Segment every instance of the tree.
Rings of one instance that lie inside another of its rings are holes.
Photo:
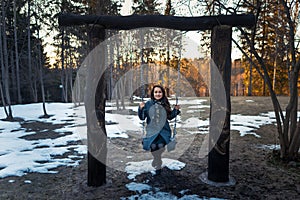
[[[296,33],[299,23],[299,1],[277,0],[279,1],[261,1],[251,0],[233,1],[217,0],[211,1],[199,0],[199,5],[205,6],[207,10],[216,10],[218,14],[237,14],[241,12],[247,12],[254,13],[256,17],[256,24],[248,31],[240,27],[236,27],[241,36],[240,42],[233,38],[234,44],[240,49],[243,54],[243,64],[249,73],[249,94],[264,95],[270,95],[272,100],[276,121],[280,144],[280,157],[284,160],[297,160],[300,143],[300,135],[299,120],[297,123],[298,88],[299,58],[299,37]],[[277,98],[278,95],[286,94],[290,95],[289,103],[284,112]]]
[[[292,2],[281,0],[280,2],[284,9],[285,16],[287,19],[289,29],[288,33],[287,40],[289,44],[287,60],[288,58],[290,65],[289,76],[290,74],[290,100],[288,105],[286,108],[286,117],[282,119],[283,129],[279,130],[280,142],[281,149],[280,152],[282,158],[292,159],[296,159],[298,157],[298,153],[300,146],[300,125],[297,121],[298,99],[298,83],[299,77],[300,61],[299,50],[296,45],[296,38],[299,41],[295,34],[297,30],[296,28],[299,23],[299,6],[300,2]]]
[[[56,49],[55,51],[57,59],[54,64],[55,70],[51,70],[54,74],[59,74],[59,81],[55,80],[55,86],[53,85],[51,86],[56,88],[54,92],[58,93],[57,89],[61,95],[54,99],[57,101],[70,102],[73,82],[73,78],[77,69],[78,63],[81,63],[84,58],[88,54],[87,35],[85,27],[59,27],[57,21],[53,20],[59,13],[63,13],[67,12],[80,14],[87,13],[87,5],[83,1],[79,0],[56,0],[52,1],[38,1],[35,5],[39,11],[35,16],[40,22],[40,26],[43,31],[40,32],[44,37],[50,38],[49,42],[43,40],[43,45],[51,46]],[[47,84],[45,81],[45,85],[47,88]]]
[[[8,1],[3,0],[1,5],[3,5],[1,12],[2,19],[6,23],[1,26],[2,32],[2,43],[3,41],[1,52],[3,55],[7,55],[8,68],[2,70],[1,77],[3,81],[2,87],[6,87],[4,82],[8,83],[9,97],[11,104],[20,103],[36,102],[38,96],[36,76],[37,71],[35,68],[37,60],[36,56],[38,53],[36,47],[40,40],[35,39],[36,30],[41,28],[31,23],[33,20],[29,23],[29,13],[31,16],[37,16],[31,9],[34,4],[22,1],[18,0]],[[6,89],[3,89],[4,93],[4,98],[8,99]],[[6,61],[3,60],[3,66],[5,66]],[[33,98],[33,95],[27,95],[33,93],[36,98]],[[30,65],[32,70],[28,70]],[[5,78],[5,73],[9,77]],[[3,31],[5,27],[5,33]],[[43,59],[47,59],[44,56]],[[41,51],[43,51],[42,47]]]
[[[133,14],[153,14],[151,15],[155,14],[159,14],[159,12],[157,8],[160,4],[157,0],[150,0],[146,1],[134,0],[132,10],[133,8]]]
[[[60,82],[57,79],[57,74],[61,72],[59,63],[57,70],[49,69],[49,59],[44,52],[47,42],[44,38],[50,35],[55,35],[55,30],[58,30],[58,26],[53,19],[56,13],[60,12],[60,7],[56,8],[56,5],[60,5],[62,1],[41,1],[1,0],[1,49],[0,53],[3,58],[1,61],[1,71],[2,99],[1,103],[3,104],[7,114],[9,117],[9,109],[6,109],[8,105],[19,103],[28,103],[47,100],[58,101],[58,95]],[[64,54],[66,59],[65,63],[66,67],[64,71],[64,80],[63,82],[66,87],[68,101],[70,96],[75,69],[87,53],[87,35],[83,27],[76,29],[66,28],[66,34],[71,37],[65,37],[65,49]],[[69,12],[81,13],[85,13],[86,7],[80,0],[73,0],[71,2],[66,0]],[[43,80],[44,88],[39,90],[38,84],[41,80],[40,71],[46,71],[50,73],[41,75],[48,78]]]
[[[51,116],[47,114],[46,105],[45,93],[45,89],[43,73],[43,67],[45,64],[44,60],[42,56],[42,41],[40,37],[40,29],[39,18],[37,17],[36,16],[35,21],[36,27],[38,27],[37,32],[37,39],[39,42],[36,48],[37,55],[36,58],[37,61],[36,62],[37,68],[39,73],[38,73],[40,84],[41,94],[42,98],[43,118],[48,118]],[[38,5],[36,5],[36,13],[39,13],[40,10]]]
[[[33,101],[36,102],[37,102],[37,98],[36,85],[34,79],[32,65],[32,57],[31,50],[32,52],[31,45],[31,3],[32,2],[28,1],[27,8],[27,36],[28,58],[28,79],[30,91],[31,96],[33,97]]]
[[[172,57],[180,57],[179,53],[182,47],[181,42],[182,37],[181,37],[183,33],[179,31],[174,31],[158,29],[152,29],[154,30],[147,31],[146,34],[141,33],[140,40],[140,47],[141,51],[140,54],[141,64],[142,62],[141,71],[144,66],[146,71],[147,72],[150,71],[147,69],[148,65],[153,59],[154,55],[159,55],[162,65],[166,65],[166,69],[160,72],[160,78],[159,82],[165,86],[167,95],[168,97],[170,94],[170,85],[171,87],[170,78],[170,71],[172,67],[176,69],[177,65],[171,65],[171,59],[175,59]],[[162,3],[156,0],[146,1],[141,1],[135,0],[133,6],[134,14],[146,15],[153,15],[162,13],[165,15],[175,15],[175,11],[170,0],[166,0],[164,10],[160,11],[159,7]],[[146,83],[148,83],[148,73],[145,74]],[[149,88],[143,88],[144,92],[142,93],[146,94]],[[156,48],[144,48],[147,47],[158,47]],[[164,36],[162,40],[162,35],[166,35]]]
[[[280,58],[276,57],[277,60],[281,59],[281,63],[291,63],[289,67],[289,72],[285,75],[289,75],[289,82],[290,88],[289,90],[290,98],[288,106],[287,105],[286,110],[285,117],[276,95],[276,92],[273,88],[272,79],[269,73],[267,65],[261,54],[257,50],[257,48],[246,33],[243,30],[242,32],[246,39],[248,46],[250,43],[250,49],[258,63],[259,64],[254,66],[263,76],[271,96],[275,113],[280,144],[280,157],[284,160],[295,160],[298,156],[300,131],[297,125],[297,114],[298,94],[298,90],[297,86],[298,82],[299,65],[299,61],[296,56],[297,49],[295,47],[295,29],[297,22],[297,18],[299,14],[297,10],[292,8],[297,8],[299,3],[295,2],[290,3],[289,2],[281,0],[278,5],[283,15],[281,15],[281,21],[276,25],[287,28],[283,25],[288,24],[287,31],[283,36],[285,42],[288,41],[289,45],[288,51],[286,52],[288,56],[283,56]],[[257,31],[253,31],[252,38],[255,38]],[[259,9],[257,9],[257,13],[260,13]]]
[[[12,120],[13,116],[11,106],[11,102],[9,88],[9,60],[7,39],[6,30],[6,10],[8,7],[8,3],[3,0],[2,0],[1,13],[2,13],[1,17],[1,21],[2,27],[0,31],[0,37],[1,43],[0,41],[1,53],[1,63],[2,79],[4,90],[4,94],[2,99],[3,105],[8,105],[8,112],[7,112],[5,107],[6,115],[6,119],[8,120]]]
[[[250,5],[248,7],[250,11],[257,8],[259,9],[259,13],[257,23],[255,37],[255,43],[257,51],[264,61],[271,79],[272,83],[272,87],[275,92],[279,95],[288,95],[288,69],[285,64],[284,58],[286,57],[286,47],[285,36],[289,29],[286,26],[280,25],[285,20],[283,16],[283,11],[281,6],[276,1],[270,2],[272,1],[258,4],[255,7]],[[252,77],[248,77],[253,79],[253,89],[254,94],[259,95],[270,95],[266,89],[266,82],[261,80],[261,78],[257,70],[253,69]],[[270,15],[270,9],[273,12]],[[251,68],[251,63],[249,64]]]
[[[16,76],[17,94],[17,101],[18,103],[22,103],[21,89],[20,86],[20,73],[19,56],[18,40],[17,33],[17,16],[16,1],[18,0],[14,0],[13,3],[14,21],[14,33],[15,49],[15,53],[16,71]]]
[[[157,32],[152,30],[148,31],[140,30],[142,31],[135,32],[138,34],[134,37],[139,38],[139,54],[140,64],[141,74],[146,74],[145,78],[141,76],[141,84],[142,83],[144,83],[141,88],[141,90],[140,94],[143,99],[147,94],[148,88],[147,89],[148,77],[148,71],[149,73],[148,67],[150,54],[153,53],[154,48],[146,48],[152,45],[150,44],[156,41],[157,41],[156,36]],[[133,9],[133,14],[146,15],[150,15],[159,14],[159,10],[156,8],[161,4],[156,0],[144,1],[134,0],[133,2],[132,11]]]
[[[256,14],[257,23],[253,28],[251,32],[249,32],[241,28],[238,28],[242,35],[243,46],[239,45],[237,41],[234,40],[235,43],[243,53],[248,62],[250,62],[264,81],[271,97],[275,114],[278,134],[279,134],[280,148],[280,157],[284,160],[294,160],[298,158],[298,153],[300,146],[300,129],[299,122],[297,122],[298,90],[298,80],[300,63],[299,48],[295,45],[297,39],[296,28],[299,23],[299,2],[281,0],[276,2],[268,2],[268,4],[263,4],[266,2],[257,1],[253,1],[256,5],[249,1],[243,1],[243,6],[246,5],[248,9]],[[286,109],[285,115],[277,97],[276,88],[273,83],[272,78],[278,75],[273,73],[276,66],[276,71],[280,69],[280,67],[284,68],[288,66],[288,72],[285,70],[281,70],[280,76],[288,77],[290,99]],[[265,8],[271,4],[278,8],[272,18],[264,19],[266,12],[270,12],[270,8],[263,12],[262,9]],[[227,11],[237,11],[234,9],[230,9],[222,6],[223,9],[227,9]],[[267,37],[270,35],[275,36],[273,39]],[[237,4],[236,8],[241,7],[242,4]],[[271,21],[274,17],[275,21]],[[283,48],[279,49],[282,45]]]

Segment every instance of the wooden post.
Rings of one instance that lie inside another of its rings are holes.
[[[107,136],[105,126],[105,115],[106,87],[106,79],[105,72],[101,71],[105,69],[105,64],[104,60],[105,56],[105,49],[102,48],[96,56],[91,56],[89,63],[86,94],[85,101],[88,129],[87,140],[88,138],[88,159],[87,186],[100,186],[106,183],[106,168],[107,146]],[[105,40],[105,29],[95,26],[91,32],[90,30],[89,40],[90,38],[90,48],[91,50],[101,42]],[[93,120],[96,115],[97,119]]]
[[[220,26],[216,26],[212,29],[211,42],[211,56],[212,60],[216,66],[222,78],[224,84],[225,94],[224,96],[225,104],[224,104],[226,108],[221,108],[215,100],[217,99],[211,99],[211,104],[210,129],[209,133],[210,139],[210,148],[211,150],[208,155],[208,174],[207,176],[208,180],[216,182],[229,182],[229,153],[230,131],[230,115],[231,111],[230,92],[231,63],[231,47],[232,27],[230,26],[222,25]],[[220,88],[214,87],[213,81],[215,77],[212,77],[211,90],[212,96],[219,95],[214,93],[220,93]],[[218,119],[220,112],[224,112],[225,119]],[[220,131],[217,127],[219,122],[224,123]],[[221,132],[220,136],[217,132],[219,131]],[[220,137],[215,138],[216,134]],[[217,138],[217,141],[213,140]]]

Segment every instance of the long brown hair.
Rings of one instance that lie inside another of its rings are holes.
[[[151,94],[150,95],[152,100],[155,100],[154,95],[154,89],[157,87],[161,89],[163,95],[160,101],[162,105],[166,110],[167,111],[167,115],[170,115],[172,110],[171,111],[171,107],[167,97],[166,98],[166,93],[164,88],[160,85],[154,85],[151,91]]]

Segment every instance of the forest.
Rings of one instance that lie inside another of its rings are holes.
[[[74,77],[83,60],[89,51],[89,45],[88,38],[93,28],[86,26],[62,27],[58,25],[57,16],[61,13],[86,14],[91,13],[102,13],[106,15],[121,15],[122,1],[105,1],[101,2],[76,0],[48,1],[20,1],[16,0],[10,1],[2,0],[1,6],[1,105],[47,101],[55,101],[70,102]],[[271,95],[263,76],[265,72],[260,67],[262,61],[272,84],[272,89],[279,95],[289,95],[290,88],[291,72],[292,67],[299,58],[299,32],[297,28],[299,17],[299,2],[293,1],[276,1],[272,2],[256,1],[244,1],[230,4],[229,1],[188,1],[181,3],[177,1],[151,1],[135,1],[131,9],[131,14],[155,14],[181,16],[199,16],[224,14],[255,13],[257,18],[257,25],[250,30],[244,31],[232,40],[235,46],[241,50],[242,54],[240,65],[244,95]],[[166,64],[172,68],[176,68],[179,56],[164,47],[159,49],[144,49],[144,63]],[[125,46],[118,46],[119,58],[114,65],[115,73],[123,73],[116,68],[127,70],[139,62],[140,52],[136,49],[129,55],[121,55],[124,51]],[[210,31],[205,31],[199,39],[203,53],[197,59],[204,59],[209,57],[209,43]],[[183,68],[189,69],[193,61],[181,58]],[[192,85],[197,92],[200,85],[196,80]],[[118,31],[108,30],[107,37],[114,34]],[[155,33],[145,37],[155,40]],[[255,53],[250,50],[251,43],[255,49]],[[157,41],[160,46],[164,46],[163,41]],[[49,55],[49,47],[54,51]],[[192,7],[187,7],[192,3],[196,5]],[[198,80],[197,76],[192,79]]]
[[[120,16],[124,1],[103,0],[99,1],[91,0],[51,0],[41,1],[1,0],[0,61],[1,66],[0,83],[1,103],[8,119],[13,119],[13,112],[10,105],[40,102],[72,102],[72,93],[74,81],[78,71],[84,59],[95,45],[94,35],[104,34],[105,39],[117,34],[119,30],[106,30],[105,33],[98,31],[93,25],[73,26],[58,26],[58,16],[62,13],[105,15]],[[153,0],[133,0],[129,14],[148,15],[197,16],[231,15],[245,13],[253,13],[256,20],[255,26],[249,28],[235,27],[234,32],[237,36],[232,38],[232,45],[240,51],[242,56],[238,59],[239,63],[238,67],[234,74],[242,86],[242,94],[250,96],[270,96],[276,113],[279,134],[282,140],[289,144],[283,148],[282,156],[286,154],[293,158],[295,149],[299,149],[299,142],[294,143],[289,141],[299,141],[293,135],[288,133],[297,131],[297,109],[299,82],[298,78],[300,61],[299,48],[300,39],[299,28],[299,1],[289,0],[268,1],[254,0],[233,1],[223,0],[206,1],[202,0],[173,1],[169,0],[161,1]],[[172,89],[176,83],[176,78],[170,76],[170,69],[177,70],[179,65],[182,74],[191,85],[198,96],[208,96],[209,92],[204,80],[203,74],[195,73],[195,67],[207,62],[210,54],[210,31],[202,31],[199,40],[202,54],[197,58],[189,59],[180,56],[181,47],[180,39],[173,37],[172,47],[167,45],[168,41],[156,41],[155,30],[151,31],[143,39],[144,43],[154,42],[162,48],[145,48],[131,49],[129,44],[115,42],[111,47],[111,56],[110,77],[107,85],[115,83],[115,79],[131,69],[137,69],[141,64],[168,66],[160,70],[161,77],[158,77],[158,82]],[[290,102],[286,109],[286,117],[282,114],[282,109],[278,103],[276,96],[285,95],[290,96]],[[135,90],[132,94],[141,95],[141,90]],[[49,48],[52,48],[54,55],[49,55]],[[44,106],[44,115],[48,114]],[[136,84],[132,78],[131,84]]]

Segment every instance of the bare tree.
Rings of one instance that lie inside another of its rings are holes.
[[[8,112],[6,111],[7,120],[13,120],[13,116],[11,106],[11,102],[9,88],[9,73],[8,75],[9,67],[9,63],[7,42],[6,29],[6,8],[7,4],[2,0],[1,8],[2,14],[1,19],[2,25],[2,29],[0,30],[2,37],[0,37],[0,40],[4,39],[3,40],[3,43],[1,40],[1,51],[3,54],[3,56],[1,52],[1,60],[3,60],[2,63],[1,67],[2,73],[2,79],[4,90],[4,94],[5,100],[3,97],[3,105],[6,103],[8,106]]]
[[[298,10],[300,2],[293,2],[281,0],[281,3],[284,8],[284,12],[286,16],[288,23],[289,31],[288,33],[289,49],[288,51],[291,58],[287,58],[292,60],[290,62],[291,64],[289,73],[290,77],[290,100],[288,105],[286,109],[286,118],[282,120],[283,125],[283,129],[280,133],[281,137],[280,143],[281,147],[281,157],[288,157],[289,159],[293,159],[297,158],[297,156],[300,146],[300,126],[299,122],[297,123],[298,98],[298,83],[300,63],[300,58],[298,54],[300,50],[295,47],[296,34],[295,36],[296,31],[295,27],[299,22],[299,10]],[[296,21],[298,18],[298,22]]]
[[[21,93],[20,82],[19,61],[18,44],[17,30],[17,26],[16,7],[16,1],[18,0],[14,0],[13,3],[14,21],[14,33],[15,51],[15,56],[16,72],[16,76],[17,94],[17,101],[18,103],[22,103],[22,98]]]
[[[198,1],[206,6],[209,13],[214,13],[217,7],[219,14],[224,13],[236,14],[239,12],[244,12],[246,7],[248,11],[255,13],[257,21],[255,26],[253,26],[250,32],[240,27],[238,27],[242,37],[242,44],[233,38],[233,41],[243,54],[246,59],[250,64],[250,72],[252,72],[251,68],[255,69],[263,81],[263,92],[265,95],[265,87],[267,87],[273,104],[280,144],[280,157],[284,160],[293,160],[297,158],[300,145],[300,122],[297,122],[298,98],[298,85],[300,60],[299,53],[299,47],[295,46],[296,40],[300,38],[296,34],[296,28],[299,23],[299,9],[300,1],[294,1],[283,0],[273,1],[256,1],[248,0],[232,1],[236,4],[228,5],[226,0],[215,0],[211,1],[203,0]],[[282,69],[279,74],[278,67],[287,66],[288,70],[289,93],[290,99],[284,113],[277,97],[275,84],[279,83],[279,80],[275,82],[277,76],[287,76]],[[252,93],[252,74],[250,78],[249,92]],[[270,19],[270,13],[269,5],[276,9],[271,9],[274,13]],[[270,35],[277,37],[270,40]],[[268,32],[270,28],[272,32]],[[287,49],[286,53],[283,49]],[[287,46],[283,43],[288,43]]]
[[[30,1],[28,1],[27,14],[27,37],[28,57],[28,79],[31,95],[33,97],[33,101],[36,102],[37,102],[37,96],[34,85],[33,80],[32,60],[31,49],[31,14],[31,5]]]
[[[43,116],[41,117],[45,118],[49,118],[51,116],[47,114],[46,106],[45,93],[44,87],[43,72],[43,68],[44,62],[42,58],[42,42],[40,36],[40,31],[41,30],[37,29],[37,39],[39,43],[38,44],[36,49],[37,53],[37,65],[38,73],[40,84],[42,100]],[[36,17],[35,22],[37,27],[39,27],[39,23],[37,18]],[[37,4],[36,7],[37,8],[36,12],[39,13],[38,8],[39,8]]]
[[[0,55],[1,69],[1,73],[2,77],[1,75],[2,80],[0,82],[0,89],[2,102],[6,116],[8,116],[8,112],[6,106],[6,101],[4,95],[2,81],[4,80],[3,78],[5,74],[4,73],[5,66],[4,65],[3,45],[3,39],[2,41],[3,30],[1,26],[0,29]],[[2,5],[1,9],[4,6],[3,1],[3,0],[2,1]],[[3,18],[1,15],[1,23],[3,19]]]
[[[274,89],[272,79],[265,61],[262,54],[259,53],[258,45],[255,43],[259,27],[254,26],[251,33],[251,35],[241,28],[239,29],[246,43],[250,50],[249,54],[253,54],[254,59],[239,45],[237,41],[233,40],[234,42],[243,53],[251,64],[258,72],[265,82],[270,94],[272,101],[276,119],[277,129],[279,135],[280,147],[280,157],[284,160],[292,160],[297,159],[300,146],[300,126],[298,121],[297,123],[298,114],[297,116],[298,104],[298,84],[300,61],[300,57],[296,54],[300,52],[295,45],[296,35],[295,36],[296,31],[295,27],[299,24],[299,2],[294,1],[290,2],[291,1],[280,0],[278,5],[281,10],[282,8],[284,14],[279,18],[283,20],[279,22],[283,26],[287,24],[288,28],[288,34],[280,36],[285,37],[288,42],[288,57],[280,59],[287,59],[286,63],[290,63],[289,70],[289,80],[290,92],[289,90],[290,97],[289,102],[285,110],[285,115],[278,100],[277,95]],[[259,0],[255,6],[248,1],[243,2],[249,5],[253,5],[253,9],[256,13],[256,19],[259,19],[259,15],[261,14],[261,3]],[[276,61],[281,58],[277,57]]]

